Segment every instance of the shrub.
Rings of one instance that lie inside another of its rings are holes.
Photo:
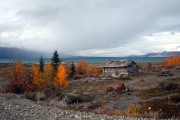
[[[81,76],[76,74],[77,75],[74,75],[73,79],[75,80],[82,79],[82,77]]]
[[[5,90],[8,92],[16,93],[19,94],[24,93],[25,89],[25,75],[26,77],[25,72],[24,65],[23,65],[21,60],[16,61],[13,65],[12,69],[10,70],[12,70],[11,73],[13,74],[9,74],[10,79],[9,83],[5,86]]]
[[[37,101],[37,98],[35,93],[33,92],[29,92],[25,93],[25,98],[28,99],[29,99],[33,101]]]
[[[24,93],[25,92],[25,88],[23,84],[16,84],[11,82],[5,86],[6,91],[9,92],[20,94]]]
[[[95,109],[101,106],[102,105],[97,102],[91,102],[85,106],[85,110],[90,110]]]
[[[180,103],[180,95],[175,95],[177,96],[172,96],[171,98],[172,102],[178,103],[179,101]]]
[[[118,92],[124,92],[126,88],[124,82],[119,82],[118,85],[115,86],[115,91]]]
[[[140,111],[138,105],[134,104],[136,105],[128,106],[128,110],[126,111],[125,115],[128,116],[136,117],[140,115]]]
[[[85,60],[81,60],[77,62],[77,67],[76,65],[77,69],[77,73],[82,75],[86,74],[86,70],[87,62]]]
[[[121,77],[122,80],[131,80],[131,78],[129,77]]]
[[[121,115],[121,111],[119,110],[114,110],[114,114],[117,116],[120,116]]]
[[[165,83],[163,82],[159,84],[160,88],[167,90],[173,90],[177,89],[178,85],[179,84],[173,83]]]
[[[111,86],[107,86],[105,89],[106,92],[110,92],[114,91],[114,88]]]

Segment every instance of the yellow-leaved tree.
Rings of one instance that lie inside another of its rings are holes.
[[[77,72],[82,75],[86,74],[86,70],[87,64],[85,60],[80,60],[77,64]]]
[[[92,75],[94,73],[93,70],[93,65],[91,64],[86,67],[86,72],[88,75]]]
[[[21,60],[16,61],[13,65],[12,70],[12,72],[10,72],[9,76],[9,80],[10,80],[5,87],[5,88],[8,92],[12,92],[16,93],[20,94],[18,93],[23,93],[25,89],[25,69],[23,64]]]
[[[13,72],[14,76],[13,74],[14,77],[14,81],[13,79],[14,84],[23,84],[25,77],[25,69],[23,64],[21,60],[19,60],[14,64]]]
[[[59,85],[61,87],[67,87],[69,84],[67,80],[67,72],[65,66],[61,64],[62,65],[59,65],[56,77],[54,79],[53,85],[55,86]]]
[[[44,79],[43,76],[39,71],[39,66],[37,65],[32,65],[32,75],[33,73],[32,83],[36,85],[37,89],[40,89],[38,90],[42,89],[44,83]]]
[[[52,67],[51,63],[49,63],[45,66],[44,77],[44,82],[45,86],[52,86],[53,85],[54,73],[55,72],[53,67]]]

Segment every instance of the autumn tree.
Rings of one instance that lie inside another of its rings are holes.
[[[176,56],[178,55],[174,55],[173,57],[168,57],[164,59],[163,64],[164,67],[171,67],[175,66],[180,65],[180,55]]]
[[[15,63],[14,68],[14,82],[16,82],[18,84],[22,84],[24,82],[25,74],[25,68],[21,60],[19,60]]]
[[[93,65],[91,64],[89,65],[87,65],[86,68],[86,74],[91,75],[93,74]]]
[[[36,86],[38,90],[41,90],[43,86],[44,81],[42,73],[39,72],[39,66],[37,65],[32,65],[32,75],[33,73],[32,83]]]
[[[39,71],[42,73],[44,73],[44,61],[42,56],[40,57],[39,66]]]
[[[67,87],[69,84],[67,80],[67,72],[65,66],[61,64],[62,65],[59,65],[56,77],[54,79],[54,83],[53,81],[54,86],[60,85],[58,86],[62,87]]]
[[[98,76],[102,74],[103,70],[101,69],[103,68],[96,65],[94,65],[94,70],[93,68],[94,74]]]
[[[24,86],[25,82],[25,68],[21,60],[17,60],[13,65],[12,70],[12,74],[9,74],[10,80],[10,82],[6,85],[5,89],[9,92],[19,93],[23,93],[25,89],[25,84]]]
[[[52,66],[51,67],[51,63],[49,63],[45,66],[44,77],[44,82],[45,86],[52,86],[53,84],[54,74],[54,70]]]
[[[57,71],[58,66],[60,65],[62,61],[60,60],[59,55],[56,49],[54,53],[53,52],[53,57],[51,59],[51,63],[55,71]]]
[[[80,60],[77,64],[77,71],[78,73],[83,75],[86,74],[86,68],[87,64],[86,61],[82,60]]]

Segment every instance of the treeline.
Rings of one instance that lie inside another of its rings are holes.
[[[68,79],[77,79],[77,76],[90,76],[96,77],[102,74],[102,68],[95,65],[89,64],[85,61],[84,60],[80,60],[77,64],[71,63],[66,63],[62,64],[62,60],[60,59],[57,51],[55,51],[51,59],[51,60],[52,61],[45,65],[42,55],[40,58],[39,64],[32,64],[31,67],[25,67],[21,60],[17,60],[13,65],[9,74],[8,73],[9,78],[9,82],[7,83],[5,88],[8,92],[21,93],[28,92],[41,91],[45,89],[46,88],[60,86],[58,87],[64,88],[69,86],[69,82]]]

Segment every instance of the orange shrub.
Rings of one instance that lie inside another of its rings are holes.
[[[128,106],[128,110],[126,111],[125,115],[128,116],[136,117],[140,115],[140,111],[138,105],[134,104],[136,105]]]
[[[94,69],[92,64],[91,64],[86,67],[86,72],[89,76],[90,75],[94,74],[94,70],[93,72]]]
[[[94,74],[98,76],[102,74],[103,71],[101,67],[94,65],[94,69],[92,70],[94,70]]]
[[[21,60],[18,60],[15,64],[13,69],[14,73],[14,82],[17,84],[22,84],[24,80],[25,76],[25,71],[24,73],[25,70],[24,65],[23,65]]]
[[[77,64],[77,72],[78,74],[82,74],[82,75],[86,74],[86,69],[87,65],[86,61],[82,60],[80,60]]]
[[[86,68],[86,74],[90,75],[94,75],[97,76],[101,75],[103,70],[102,69],[102,68],[96,65],[89,64],[91,65],[87,65]]]
[[[53,81],[54,86],[57,86],[58,85],[62,87],[67,87],[69,84],[67,80],[67,72],[65,66],[61,64],[58,68],[57,74],[55,78],[54,79],[54,83]]]
[[[53,85],[54,73],[55,72],[53,67],[52,67],[51,63],[49,63],[45,66],[44,77],[44,82],[45,86],[52,86]]]
[[[36,85],[38,89],[41,89],[44,83],[44,79],[43,76],[39,71],[39,66],[35,65],[32,65],[32,75],[33,73],[32,83]]]
[[[176,56],[178,55],[174,55],[172,58],[168,57],[164,59],[163,64],[164,67],[170,67],[180,65],[180,55]]]
[[[15,62],[12,68],[12,74],[8,74],[10,75],[10,79],[9,83],[5,86],[6,91],[10,92],[19,93],[23,93],[25,90],[25,69],[23,64],[21,60],[17,60],[19,61]]]
[[[121,115],[121,111],[117,109],[118,110],[114,110],[114,114],[117,116],[120,116]]]

